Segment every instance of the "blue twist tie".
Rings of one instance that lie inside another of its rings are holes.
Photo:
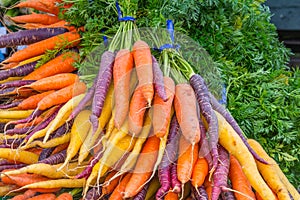
[[[135,18],[131,16],[127,16],[123,17],[122,14],[122,12],[119,5],[118,1],[116,1],[116,6],[118,15],[118,19],[120,22],[127,21],[135,21]]]
[[[175,41],[174,36],[174,25],[172,20],[167,20],[167,29],[169,33],[172,43],[174,43],[174,39]]]
[[[108,40],[107,36],[103,35],[102,39],[103,37],[104,46],[107,47],[108,45]],[[101,28],[101,32],[104,33],[105,31],[104,27],[102,30]]]
[[[224,83],[223,86],[221,93],[221,99],[219,101],[220,104],[227,105],[227,100],[226,91],[226,87]]]

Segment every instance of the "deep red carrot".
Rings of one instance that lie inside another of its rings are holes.
[[[54,92],[55,91],[49,91],[45,92],[31,96],[25,99],[19,104],[18,104],[17,108],[21,110],[35,109],[40,101],[45,97],[50,94]]]
[[[73,65],[77,60],[79,57],[78,53],[74,52],[67,52],[60,55],[48,62],[36,69],[31,73],[24,77],[23,80],[38,80],[47,77],[62,73],[69,73],[75,71],[76,69]]]
[[[32,14],[22,15],[18,16],[10,17],[10,19],[17,23],[38,23],[46,25],[49,25],[60,21],[60,19],[56,16],[47,14],[43,14],[31,13]]]
[[[139,82],[139,86],[142,87],[142,92],[144,97],[148,103],[149,107],[150,106],[153,98],[154,93],[153,82],[152,58],[150,48],[147,43],[141,40],[139,40],[134,43],[132,53],[133,51],[133,54],[136,70]]]
[[[211,173],[213,173],[216,168],[218,164],[218,156],[219,158],[217,145],[219,137],[218,126],[218,121],[210,103],[209,91],[204,80],[200,75],[196,74],[194,74],[190,79],[190,83],[193,88],[195,92],[198,103],[200,107],[200,111],[201,113],[204,117],[208,124],[209,145],[210,145],[213,162],[213,169],[212,167]]]
[[[130,51],[126,49],[119,50],[116,56],[113,68],[113,76],[115,92],[114,94],[115,98],[115,116],[114,123],[116,128],[120,129],[127,116],[129,108],[130,94],[130,81],[131,73],[133,66],[133,57]]]
[[[98,126],[99,118],[102,112],[103,107],[106,95],[107,95],[112,78],[113,72],[113,65],[115,57],[114,53],[109,51],[105,51],[102,55],[101,57],[100,68],[98,73],[97,78],[93,100],[92,107],[92,113],[90,117],[90,120],[92,124],[94,133],[97,130]]]
[[[129,111],[128,120],[128,126],[129,132],[135,136],[137,136],[141,131],[143,127],[144,115],[146,111],[147,106],[147,102],[143,95],[141,87],[137,87],[134,92],[132,97],[130,101]]]
[[[62,46],[67,46],[64,48],[67,48],[75,46],[79,44],[80,40],[80,36],[78,33],[72,32],[68,32],[61,34],[32,44],[23,49],[16,52],[14,54],[4,61],[4,63],[15,62],[19,62],[27,59],[32,57],[40,55],[46,52],[46,50],[51,50],[55,48],[58,48]],[[35,80],[33,79],[28,79],[31,80]],[[66,45],[66,43],[70,44]]]
[[[27,64],[17,67],[11,69],[5,70],[0,71],[0,80],[4,80],[10,77],[20,77],[25,76],[29,74],[34,71],[35,67],[37,62],[35,61],[36,62],[32,62],[28,64]]]
[[[265,164],[269,164],[267,162],[258,155],[257,154],[251,147],[248,143],[246,138],[243,133],[243,132],[234,118],[226,108],[220,104],[214,96],[210,93],[210,101],[213,109],[220,113],[232,127],[240,137],[241,138],[243,142],[251,153],[255,159]]]
[[[153,80],[155,92],[163,101],[167,101],[167,96],[166,91],[164,85],[164,80],[163,73],[160,68],[159,64],[154,56],[152,54],[152,60],[153,76]]]
[[[55,27],[57,28],[40,28],[28,30],[23,30],[16,32],[14,32],[0,36],[0,48],[4,47],[8,47],[22,45],[29,45],[54,36],[67,32],[67,29],[59,27]]]

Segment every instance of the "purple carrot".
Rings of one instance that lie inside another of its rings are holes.
[[[28,141],[31,136],[38,131],[39,131],[43,129],[48,126],[48,125],[56,116],[58,112],[62,106],[63,105],[61,105],[57,107],[54,113],[50,115],[47,119],[44,120],[33,129],[25,138],[26,141]]]
[[[171,169],[172,163],[174,163],[175,162],[177,158],[179,138],[179,125],[175,115],[174,115],[171,121],[170,130],[168,137],[166,149],[165,149],[162,160],[158,168],[158,173],[159,181],[161,186],[157,192],[156,195],[156,199],[163,199],[164,195],[168,192],[171,187]]]
[[[0,92],[1,97],[5,96],[16,89],[15,87],[11,87],[13,88],[9,88],[1,89]],[[1,71],[0,73],[0,78],[1,76]]]
[[[206,133],[206,130],[204,125],[201,119],[199,120],[200,134],[200,139],[201,137],[199,144],[200,148],[199,153],[199,157],[203,157],[207,160],[209,168],[209,170],[211,170],[213,166],[212,157],[210,151],[208,140]]]
[[[14,80],[16,81],[12,81],[0,84],[0,87],[1,89],[15,87],[20,87],[26,85],[28,85],[36,81],[37,80]]]
[[[64,150],[56,154],[52,155],[49,157],[38,162],[41,163],[53,165],[61,163],[63,163],[66,157],[66,150]]]
[[[153,80],[155,91],[158,95],[163,101],[167,101],[167,96],[166,91],[164,85],[164,78],[163,73],[160,68],[159,65],[159,64],[154,56],[152,54],[152,58],[153,76]]]
[[[35,67],[37,63],[37,61],[35,61],[21,66],[10,69],[0,71],[0,80],[4,80],[10,77],[18,77],[27,75],[33,71],[34,71]]]
[[[221,193],[221,191],[226,191],[227,187],[229,168],[230,162],[229,158],[229,154],[220,144],[219,147],[219,158],[220,160],[218,165],[213,175],[213,181],[212,196],[212,200],[218,200],[219,197]]]
[[[5,131],[5,134],[10,135],[12,135],[17,134],[15,135],[25,134],[32,130],[34,128],[32,127],[24,127],[22,128],[18,128],[10,129]]]
[[[178,195],[181,191],[181,183],[178,179],[177,172],[177,165],[174,163],[171,167],[171,184],[173,192],[177,193]]]
[[[95,82],[96,82],[95,80],[91,88],[90,87],[87,93],[86,93],[84,97],[76,107],[74,108],[67,121],[74,119],[84,108],[88,102],[92,99],[95,91]]]
[[[22,143],[24,139],[25,138],[19,138],[17,139],[7,139],[2,142],[6,144],[11,144],[9,145],[14,144],[18,145],[22,144]]]
[[[93,168],[100,159],[102,157],[103,153],[102,149],[100,149],[98,153],[95,156],[90,162],[88,166],[79,174],[76,176],[74,177],[78,179],[83,178],[87,178],[91,173]]]
[[[30,114],[27,118],[14,121],[9,122],[9,124],[16,124],[27,123],[33,120],[34,120],[34,118],[38,117],[45,111],[40,110],[36,110]]]
[[[22,101],[23,100],[17,100],[19,101],[15,101],[11,103],[7,104],[0,105],[0,109],[6,109],[15,107],[19,105]]]
[[[197,189],[194,187],[192,187],[192,194],[195,200],[208,200],[208,195],[203,185],[197,188]]]
[[[13,144],[0,144],[0,148],[7,148],[16,149],[20,146],[17,144],[11,143]]]
[[[136,196],[134,196],[133,200],[144,200],[146,196],[150,183],[151,182],[148,182]]]
[[[11,124],[4,123],[0,123],[0,133],[3,133],[5,129],[10,129],[14,128],[15,125]]]
[[[109,51],[105,51],[102,55],[100,64],[100,68],[97,77],[97,79],[95,87],[95,91],[92,104],[92,113],[90,117],[90,120],[92,124],[93,132],[97,131],[98,125],[98,119],[101,114],[105,99],[107,92],[108,92],[110,83],[111,83],[113,71],[113,65],[115,57],[114,53]]]
[[[53,139],[61,136],[69,131],[72,125],[74,120],[72,120],[64,124],[53,132],[54,133],[50,135],[49,139]],[[40,154],[39,157],[39,161],[43,160],[49,157],[52,153],[56,147],[52,147],[50,148],[44,148]]]
[[[236,199],[233,192],[230,190],[225,190],[227,191],[222,191],[221,194],[223,200],[234,200]],[[232,188],[231,184],[228,183],[226,187],[227,188],[233,189]]]
[[[211,171],[212,174],[216,168],[218,164],[219,155],[218,154],[218,150],[217,146],[219,138],[218,127],[218,120],[216,115],[213,110],[211,105],[210,102],[209,92],[206,84],[204,80],[200,75],[196,74],[194,74],[190,79],[190,83],[193,88],[195,92],[198,103],[200,107],[201,113],[204,117],[206,120],[208,124],[209,146],[210,146],[213,163],[213,167]]]
[[[15,164],[11,165],[4,165],[0,166],[0,172],[6,169],[17,169],[27,166],[27,164]]]
[[[28,45],[60,34],[67,32],[68,30],[64,28],[35,28],[37,29],[23,30],[17,32],[13,32],[5,35],[0,36],[0,48],[5,47],[9,47],[21,45]]]
[[[248,143],[247,140],[244,135],[243,132],[234,118],[230,113],[231,112],[227,111],[225,107],[221,105],[215,97],[210,93],[210,102],[214,110],[215,110],[221,114],[232,127],[238,135],[239,135],[243,142],[251,153],[255,159],[262,163],[267,164],[269,163],[266,161],[257,154],[251,147]]]
[[[84,198],[84,200],[96,200],[100,199],[102,191],[101,188],[97,187],[94,187],[89,190]]]

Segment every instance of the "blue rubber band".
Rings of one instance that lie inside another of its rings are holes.
[[[118,1],[116,1],[116,7],[118,15],[118,19],[120,22],[129,21],[135,21],[135,18],[131,16],[127,16],[123,17],[122,14],[121,8],[120,7]]]

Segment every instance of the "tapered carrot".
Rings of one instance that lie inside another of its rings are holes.
[[[155,133],[157,137],[163,137],[167,132],[168,125],[170,124],[171,117],[170,113],[171,113],[172,106],[175,92],[175,85],[174,81],[170,78],[168,77],[164,77],[164,85],[167,97],[167,101],[165,101],[157,94],[155,94],[153,106],[153,125],[154,135]]]
[[[16,52],[10,57],[4,61],[5,63],[14,62],[19,62],[27,59],[32,57],[40,55],[46,52],[46,50],[51,50],[55,48],[62,47],[66,46],[66,48],[76,46],[80,41],[80,36],[78,33],[74,32],[67,32],[62,34],[61,34],[44,40],[39,42],[37,42],[28,46],[24,49],[20,50]]]
[[[47,193],[43,194],[40,194],[36,196],[26,199],[29,200],[46,200],[44,199],[51,200],[55,200],[56,197],[55,194],[51,193]]]
[[[73,196],[69,193],[67,192],[65,192],[61,194],[54,200],[73,200]]]
[[[37,117],[32,121],[31,122],[23,123],[16,124],[14,128],[22,128],[34,126],[38,124],[44,120],[44,116],[39,116]]]
[[[34,95],[33,95],[23,100],[17,107],[18,109],[22,110],[35,109],[40,101],[45,97],[50,94],[54,92],[55,91],[47,91],[42,93]]]
[[[143,127],[144,116],[147,106],[147,102],[142,93],[142,89],[141,87],[137,87],[135,91],[130,102],[129,111],[128,121],[129,125],[129,132],[135,136],[136,136],[139,134]]]
[[[86,89],[86,85],[82,82],[76,82],[76,83],[61,89],[50,94],[45,97],[38,103],[38,107],[36,107],[40,110],[44,110],[53,106],[56,105],[60,104],[65,103],[71,99],[73,98],[71,97],[77,96],[84,93]]]
[[[117,172],[118,171],[113,171],[108,174],[108,175],[105,179],[104,184],[102,188],[102,195],[104,195],[112,193],[114,189],[115,189],[118,184],[120,180],[121,176],[119,176],[111,180],[111,179]]]
[[[249,199],[248,196],[254,199],[255,199],[255,194],[253,193],[251,185],[248,180],[243,171],[241,166],[236,158],[232,155],[230,155],[230,161],[229,178],[231,182],[232,186],[233,189],[242,193],[243,194],[245,194],[245,196],[235,192],[234,195],[238,200],[247,200]]]
[[[56,2],[60,2],[56,0],[49,0],[45,1],[39,0],[25,0],[27,1],[23,1],[14,6],[14,7],[21,8],[33,8],[33,9],[57,15],[59,13],[59,9],[56,5]]]
[[[11,200],[27,200],[29,198],[33,197],[37,192],[33,190],[29,189],[24,192],[24,193],[13,197]]]
[[[153,79],[152,58],[150,48],[147,43],[141,40],[139,40],[135,42],[133,46],[133,51],[132,49],[135,64],[140,87],[142,87],[142,92],[144,97],[148,103],[150,107],[153,97],[154,94]]]
[[[193,169],[192,178],[191,182],[194,187],[197,188],[201,186],[203,184],[206,177],[208,173],[208,164],[205,158],[201,157],[198,157],[198,158],[195,165]]]
[[[126,186],[132,175],[131,173],[127,173],[122,179],[121,181],[114,190],[109,199],[112,200],[118,200],[122,199],[122,194],[124,193]]]
[[[137,161],[131,177],[126,186],[123,196],[123,198],[127,198],[135,196],[143,187],[147,182],[151,176],[154,166],[155,166],[158,154],[160,142],[160,139],[155,136],[150,136],[145,143],[143,148]]]
[[[183,83],[181,84],[176,85],[175,92],[174,105],[177,119],[181,129],[183,135],[191,144],[195,144],[199,142],[200,138],[200,130],[197,113],[197,103],[194,91],[192,87],[188,84]]]
[[[58,74],[63,73],[69,73],[75,71],[76,69],[73,65],[77,60],[79,57],[78,53],[72,52],[66,52],[68,53],[64,53],[61,55],[48,62],[36,69],[32,72],[23,78],[23,80],[37,80],[48,77]]]
[[[131,73],[133,66],[133,57],[130,51],[126,49],[122,49],[117,53],[114,64],[113,69],[113,78],[115,90],[115,112],[116,110],[114,121],[115,127],[119,129],[122,125],[127,116],[129,108],[130,90],[130,83]]]
[[[191,178],[192,176],[193,169],[196,163],[198,155],[198,143],[197,143],[194,145],[190,144],[189,141],[186,140],[184,136],[181,136],[180,138],[179,145],[179,149],[177,165],[177,172],[178,180],[183,184],[187,183]]]
[[[165,195],[165,198],[163,199],[168,200],[178,200],[179,198],[177,193],[170,191]]]
[[[45,25],[49,25],[60,21],[60,19],[56,16],[51,15],[47,14],[40,14],[32,13],[32,14],[16,16],[15,17],[11,17],[10,19],[17,23],[39,23]]]

